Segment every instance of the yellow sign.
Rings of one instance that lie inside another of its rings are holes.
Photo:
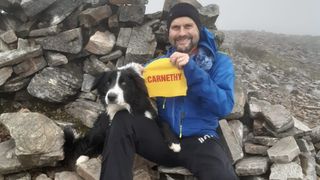
[[[162,58],[154,61],[149,64],[144,68],[143,75],[148,91],[150,97],[166,97],[185,96],[187,91],[187,85],[183,70],[178,69],[178,68],[171,64],[169,58]]]

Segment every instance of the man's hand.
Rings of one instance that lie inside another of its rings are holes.
[[[180,69],[182,69],[189,61],[189,55],[185,53],[178,52],[174,52],[170,57],[170,60],[173,65]]]

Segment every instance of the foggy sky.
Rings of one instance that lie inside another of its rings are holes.
[[[213,3],[218,4],[220,8],[220,14],[216,24],[219,30],[253,30],[264,31],[287,34],[310,35],[320,35],[320,0],[198,0],[203,6]],[[147,7],[147,13],[150,13],[162,10],[164,0],[149,0]]]

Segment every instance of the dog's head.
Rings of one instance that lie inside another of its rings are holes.
[[[131,63],[127,65],[111,71],[106,72],[98,79],[97,86],[98,91],[103,101],[106,105],[108,113],[112,119],[116,112],[122,109],[126,109],[130,112],[143,101],[147,99],[148,97],[147,89],[144,83],[144,80],[141,75],[142,67],[141,65],[135,63]]]

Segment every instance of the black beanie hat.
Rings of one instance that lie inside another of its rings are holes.
[[[201,24],[199,16],[199,12],[198,11],[195,7],[188,3],[179,3],[175,5],[170,9],[167,21],[167,27],[168,31],[170,28],[170,26],[173,20],[180,17],[188,17],[192,19],[194,21],[200,31]]]

